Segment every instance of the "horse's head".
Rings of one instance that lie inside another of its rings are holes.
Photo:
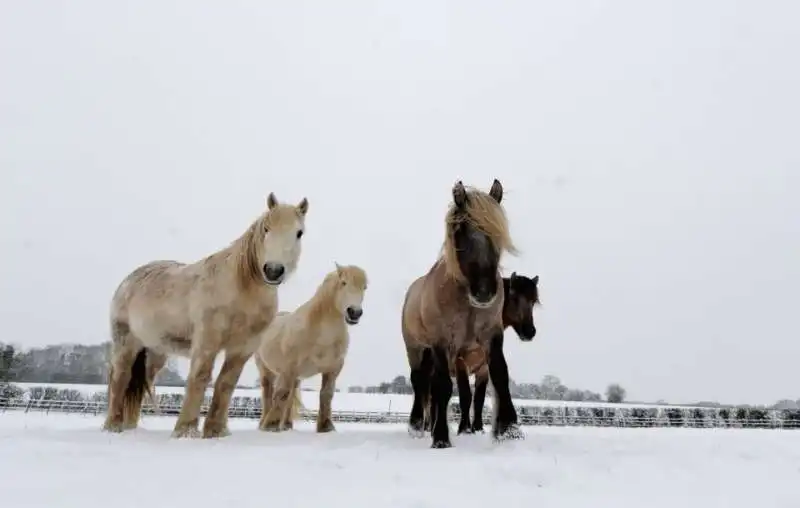
[[[280,203],[273,192],[267,198],[267,210],[261,222],[261,242],[256,244],[258,264],[264,280],[267,284],[276,286],[281,284],[295,271],[301,252],[301,239],[304,233],[304,223],[308,208],[308,201],[305,197],[296,205]]]
[[[363,314],[362,304],[367,286],[367,276],[364,270],[358,266],[352,265],[341,266],[336,262],[336,287],[335,300],[334,304],[336,308],[344,317],[347,324],[352,325],[358,324]]]
[[[522,341],[530,341],[534,338],[536,331],[533,316],[533,306],[539,303],[538,286],[539,276],[537,275],[532,278],[520,275],[513,272],[510,277],[503,279],[504,290],[503,325],[512,327]]]
[[[495,179],[489,193],[474,189],[466,189],[460,180],[452,188],[453,202],[446,218],[447,234],[445,241],[445,257],[449,273],[466,285],[470,304],[477,308],[487,308],[493,305],[499,292],[498,281],[500,257],[504,251],[514,252],[505,213],[501,205],[503,190],[501,183]]]

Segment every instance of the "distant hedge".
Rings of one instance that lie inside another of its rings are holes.
[[[526,425],[615,427],[756,428],[774,428],[795,429],[800,428],[800,410],[772,410],[757,408],[695,408],[647,406],[635,407],[612,407],[566,406],[538,405],[536,399],[517,407],[520,423]],[[78,412],[100,414],[106,411],[106,392],[97,392],[86,398],[79,390],[48,387],[35,387],[26,391],[14,385],[4,385],[0,393],[0,410]],[[408,417],[407,412],[363,411],[334,411],[334,421],[404,423]],[[230,417],[260,418],[260,397],[238,397],[232,399],[229,413]],[[157,396],[160,415],[175,415],[179,412],[183,394],[162,394]],[[460,415],[458,403],[452,402],[450,408],[451,421],[457,422]],[[301,415],[307,419],[314,419],[316,411],[302,411]],[[144,414],[154,414],[154,408],[146,403],[143,409]],[[203,406],[203,415],[210,404],[211,397],[206,395]],[[490,426],[491,410],[485,412],[484,423]],[[336,396],[332,404],[336,408]]]

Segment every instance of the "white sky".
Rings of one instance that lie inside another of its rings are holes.
[[[528,1],[218,2],[111,2],[99,1],[3,2],[0,6],[0,222],[2,233],[0,315],[5,339],[27,346],[107,340],[108,301],[118,282],[135,266],[154,259],[193,261],[229,244],[259,213],[270,190],[283,200],[311,201],[303,254],[297,276],[281,291],[282,307],[289,310],[309,297],[334,262],[362,264],[371,278],[362,324],[352,330],[351,352],[339,386],[378,382],[408,371],[398,324],[405,287],[434,262],[443,234],[442,219],[456,178],[487,189],[494,177],[502,179],[513,234],[523,254],[505,260],[506,269],[540,277],[543,306],[535,316],[539,333],[533,344],[521,344],[509,330],[507,348],[512,378],[533,381],[553,372],[568,386],[602,391],[609,382],[622,382],[632,399],[709,400],[756,403],[799,397],[800,179],[800,65],[800,5],[792,1],[558,2]],[[250,364],[241,381],[253,381],[256,369]]]

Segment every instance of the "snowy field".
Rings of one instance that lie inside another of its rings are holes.
[[[3,505],[15,508],[92,508],[110,505],[119,508],[209,506],[305,508],[322,506],[427,508],[448,506],[567,507],[605,506],[646,508],[698,506],[797,508],[800,497],[800,433],[766,430],[564,428],[526,427],[527,440],[493,445],[488,435],[454,437],[454,449],[430,450],[428,439],[413,440],[402,425],[338,424],[338,433],[316,435],[311,424],[300,423],[294,432],[273,435],[255,430],[256,421],[231,419],[232,436],[221,440],[170,440],[173,418],[146,416],[139,431],[115,436],[100,431],[101,418],[92,416],[11,412],[0,414],[0,474],[3,479]]]

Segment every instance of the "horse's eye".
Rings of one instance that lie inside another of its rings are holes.
[[[304,234],[303,230],[299,230],[296,235],[297,239],[300,239],[303,235]]]
[[[264,227],[264,232],[267,233],[269,232],[269,227],[265,226]]]

